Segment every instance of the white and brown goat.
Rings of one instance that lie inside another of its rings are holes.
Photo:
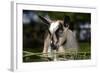
[[[46,25],[47,23],[48,30],[48,34],[45,39],[44,42],[43,54],[44,53],[48,53],[48,57],[51,55],[49,53],[55,52],[56,53],[60,53],[58,54],[64,55],[65,53],[69,53],[75,55],[77,54],[78,50],[78,44],[75,36],[73,32],[73,30],[72,32],[69,28],[70,24],[69,26],[70,20],[69,16],[65,16],[64,19],[65,20],[59,20],[53,21],[49,19],[45,18],[41,16],[38,17],[41,19]],[[56,54],[55,57],[56,58]],[[58,59],[54,59],[56,60]]]

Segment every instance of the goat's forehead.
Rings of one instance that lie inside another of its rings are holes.
[[[52,22],[49,29],[51,33],[53,33],[58,29],[60,22],[58,21],[54,21],[56,22]]]

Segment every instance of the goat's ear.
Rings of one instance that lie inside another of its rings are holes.
[[[64,24],[63,22],[64,26],[65,27],[69,27],[70,21],[70,17],[69,16],[65,16],[64,19]]]
[[[50,21],[45,18],[41,16],[38,17],[45,23],[49,25],[50,25]]]

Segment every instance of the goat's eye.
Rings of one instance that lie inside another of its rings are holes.
[[[61,34],[63,33],[63,30],[59,30],[58,33]]]
[[[63,30],[61,29],[59,29],[55,32],[57,36],[61,37],[63,34]]]
[[[63,33],[63,30],[59,30],[58,33]]]

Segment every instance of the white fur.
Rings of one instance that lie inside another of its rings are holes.
[[[52,34],[58,29],[59,22],[57,20],[56,22],[52,22],[49,29]]]

